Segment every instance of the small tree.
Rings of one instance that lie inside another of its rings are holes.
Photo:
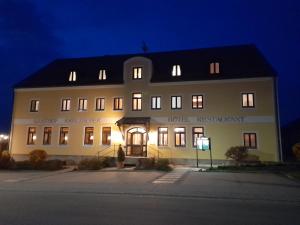
[[[244,146],[233,146],[235,147],[231,147],[226,151],[225,156],[228,158],[226,159],[230,158],[234,160],[236,164],[239,164],[248,157],[248,148]]]
[[[47,155],[46,151],[42,150],[37,150],[39,149],[35,150],[34,150],[29,153],[29,160],[33,167],[36,168],[40,167],[45,161],[47,159]]]
[[[124,151],[123,150],[121,144],[120,144],[118,149],[117,156],[118,166],[119,168],[123,168],[124,167],[125,155]]]
[[[298,161],[299,159],[300,161],[300,143],[297,143],[293,145],[292,149],[293,153]]]

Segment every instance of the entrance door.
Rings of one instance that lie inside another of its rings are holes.
[[[146,157],[147,155],[147,134],[144,128],[133,128],[127,131],[126,150],[126,155],[131,156],[139,156]]]

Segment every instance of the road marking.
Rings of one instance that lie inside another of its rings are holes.
[[[158,184],[162,184],[167,183],[165,184],[170,184],[174,183],[180,179],[188,170],[179,169],[175,169],[175,170],[162,176],[163,177],[160,177],[152,182],[153,183]]]
[[[20,178],[18,179],[11,179],[3,180],[3,182],[11,183],[18,182],[26,180],[28,180],[28,178]]]

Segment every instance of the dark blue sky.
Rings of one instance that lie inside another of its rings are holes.
[[[9,130],[12,105],[12,86],[33,72],[56,58],[94,56],[98,55],[141,52],[141,44],[144,39],[151,51],[161,51],[254,43],[260,49],[279,74],[279,90],[281,121],[284,124],[300,116],[300,74],[298,68],[300,64],[300,0],[180,0],[147,0],[118,0],[69,0],[0,0],[0,132]]]

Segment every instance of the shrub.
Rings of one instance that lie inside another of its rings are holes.
[[[92,159],[84,159],[79,162],[78,169],[81,170],[97,170],[101,169],[105,167],[106,163],[104,158],[98,158],[100,159],[94,158],[90,158]]]
[[[35,168],[40,167],[47,158],[47,154],[46,151],[42,150],[37,150],[39,149],[35,150],[34,150],[29,153],[29,160]]]
[[[136,166],[136,169],[153,169],[155,166],[155,159],[153,158],[140,158],[139,157],[138,162]]]
[[[0,151],[0,168],[3,169],[7,169],[11,168],[14,162],[13,158],[11,156],[8,151]]]
[[[155,168],[158,170],[169,171],[173,169],[170,167],[170,165],[169,160],[167,159],[158,159],[155,164]]]
[[[292,149],[293,153],[298,161],[299,159],[300,161],[300,143],[297,143],[293,145]]]
[[[225,156],[228,158],[226,159],[230,158],[233,159],[236,163],[237,164],[241,163],[241,162],[247,158],[248,154],[248,148],[243,146],[233,146],[235,147],[231,147],[226,151]]]

